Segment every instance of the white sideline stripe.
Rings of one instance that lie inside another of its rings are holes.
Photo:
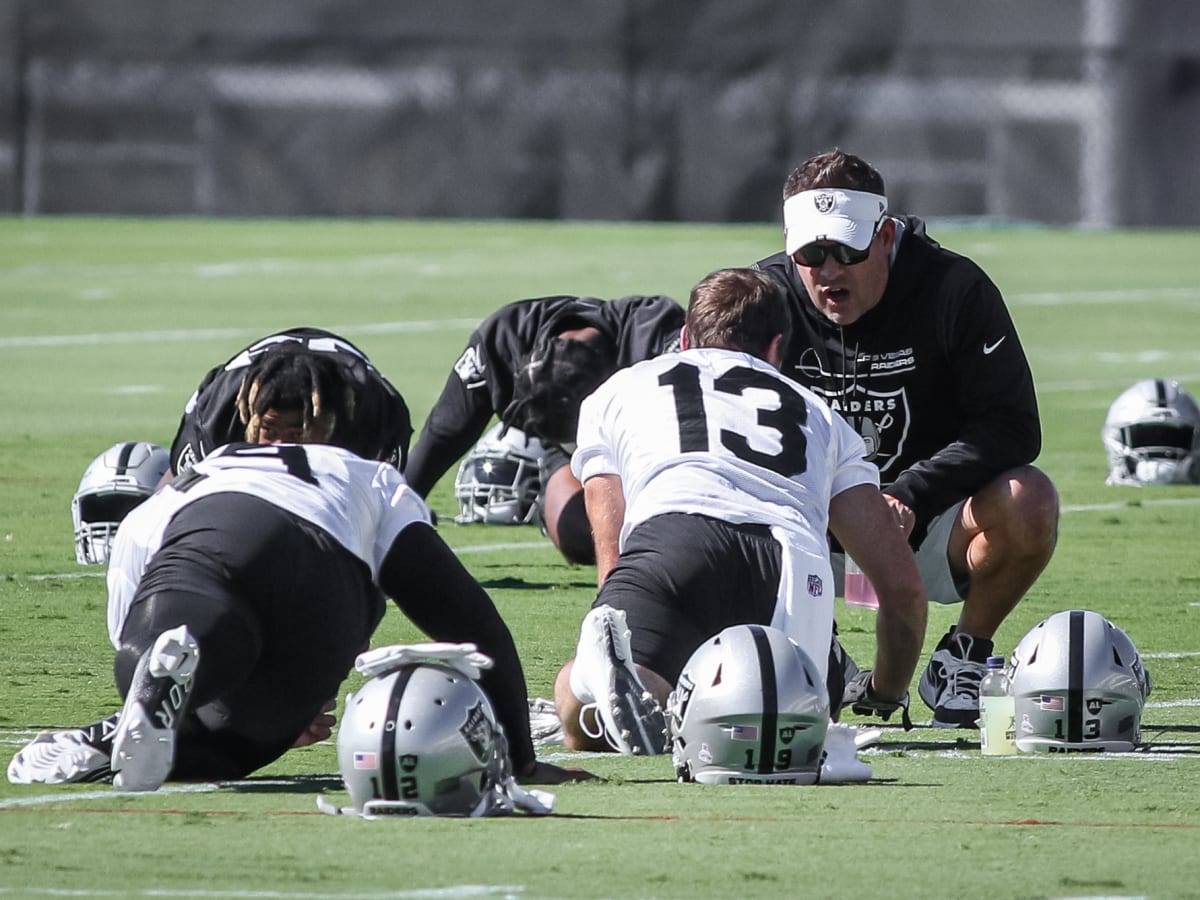
[[[1008,294],[1006,301],[1018,305],[1043,306],[1055,306],[1073,304],[1124,304],[1132,302],[1146,302],[1160,300],[1188,300],[1200,297],[1200,287],[1192,286],[1147,289],[1091,290],[1048,292],[1029,292]]]
[[[194,889],[120,889],[122,890],[14,887],[0,885],[0,895],[29,895],[63,897],[113,897],[198,898],[244,898],[248,900],[341,900],[438,900],[442,898],[505,896],[524,893],[524,886],[502,885],[457,885],[441,888],[432,888],[379,892],[340,892],[334,893],[303,891],[229,890],[218,891]]]
[[[1149,701],[1145,704],[1147,708],[1181,708],[1200,707],[1200,698],[1186,698],[1173,701]]]
[[[538,550],[555,549],[552,543],[547,540],[543,542],[534,541],[522,542],[505,542],[489,544],[471,545],[458,548],[451,548],[456,555],[469,555],[492,552],[512,550]],[[107,571],[102,569],[65,573],[52,573],[26,576],[14,575],[13,578],[31,581],[68,580],[87,578],[105,577]]]
[[[146,796],[146,792],[123,792],[110,788],[106,790],[72,793],[57,793],[26,797],[16,797],[0,800],[0,809],[26,807],[71,802],[79,800],[90,800],[120,796]],[[166,794],[210,793],[218,790],[219,786],[215,784],[193,784],[189,785],[163,786],[155,793]]]
[[[138,332],[118,332],[31,336],[0,337],[0,348],[60,347],[67,346],[162,343],[261,337],[266,331],[256,328],[227,328],[221,329],[162,330]],[[415,333],[426,333],[438,331],[472,329],[479,324],[479,319],[447,319],[420,321],[400,321],[346,325],[329,325],[325,329],[346,336]]]
[[[1195,497],[1173,498],[1161,498],[1136,501],[1132,500],[1124,500],[1098,504],[1068,505],[1061,507],[1061,512],[1086,512],[1136,509],[1140,507],[1161,506],[1191,506],[1200,504],[1200,496]]]
[[[1173,659],[1190,658],[1200,656],[1200,651],[1184,651],[1180,652],[1172,652],[1144,653],[1140,654],[1142,658],[1151,659]]]

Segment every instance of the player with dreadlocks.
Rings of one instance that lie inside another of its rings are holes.
[[[409,410],[402,396],[357,347],[338,335],[320,329],[301,327],[266,336],[208,372],[187,404],[170,450],[171,473],[179,476],[216,447],[232,441],[260,442],[264,428],[268,441],[284,439],[276,436],[282,422],[292,421],[297,429],[286,434],[286,440],[334,443],[370,460],[386,461],[403,470],[412,433]],[[322,416],[332,413],[335,420],[326,422]]]
[[[338,364],[330,355],[284,345],[277,345],[256,360],[243,377],[236,401],[239,418],[245,427],[244,440],[252,444],[281,442],[338,444],[354,451],[349,440],[338,441],[335,433],[352,434],[355,409],[353,388],[342,380]]]

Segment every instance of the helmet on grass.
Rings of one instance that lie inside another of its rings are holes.
[[[1015,698],[1016,746],[1023,751],[1070,752],[1074,751],[1123,752],[1133,750],[1140,741],[1141,717],[1152,682],[1130,637],[1099,613],[1087,610],[1069,610],[1053,614],[1030,630],[1019,642],[1010,659],[1011,684]]]
[[[86,469],[71,502],[76,559],[79,564],[106,564],[118,526],[128,513],[154,493],[169,464],[169,452],[161,446],[143,441],[129,441],[116,444],[95,458]]]
[[[541,489],[541,471],[545,450],[541,441],[513,428],[507,428],[501,423],[490,429],[463,460],[456,474],[454,489],[461,513],[454,520],[462,525],[477,522],[489,524],[526,524],[535,520],[537,513],[537,499]]]
[[[780,630],[760,625],[730,626],[701,645],[687,662],[668,701],[673,747],[673,761],[679,780],[711,784],[814,784],[820,772],[823,747],[829,723],[828,692],[813,661]]]
[[[456,668],[438,665],[420,664],[403,666],[368,681],[347,699],[337,738],[338,763],[355,811],[366,817],[435,815],[476,817],[494,813],[507,769],[507,742],[489,699],[475,681]]]
[[[1108,485],[1150,485],[1200,483],[1200,406],[1192,395],[1175,381],[1164,379],[1148,379],[1138,382],[1118,396],[1109,409],[1101,436],[1108,456]]]

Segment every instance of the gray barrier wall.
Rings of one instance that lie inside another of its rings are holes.
[[[893,208],[933,216],[981,216],[1090,226],[1200,224],[1200,180],[1193,177],[1192,149],[1200,136],[1200,5],[1187,0],[995,0],[986,4],[943,0],[808,2],[804,0],[619,0],[586,5],[541,0],[417,3],[317,0],[256,3],[185,0],[0,0],[0,210],[31,213],[512,217],[705,221],[776,221],[782,179],[802,158],[836,145],[874,161],[887,179]]]

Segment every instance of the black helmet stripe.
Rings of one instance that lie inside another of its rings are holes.
[[[759,667],[762,691],[763,709],[760,736],[760,756],[757,769],[759,774],[769,774],[774,771],[776,738],[778,727],[778,686],[776,680],[776,668],[769,639],[762,626],[750,624],[749,628],[755,644]]]
[[[1068,687],[1066,704],[1067,726],[1067,743],[1076,744],[1083,742],[1083,727],[1084,705],[1083,691],[1084,685],[1084,638],[1085,610],[1072,610],[1069,615],[1068,648]]]
[[[386,715],[383,721],[383,732],[381,740],[379,767],[382,783],[380,787],[382,795],[379,799],[395,801],[400,799],[396,772],[396,732],[399,725],[396,721],[397,712],[408,684],[417,667],[409,665],[399,669],[388,700]]]
[[[115,471],[115,475],[125,475],[134,449],[138,446],[136,442],[126,442],[121,445]]]
[[[1166,408],[1168,404],[1167,399],[1167,382],[1163,379],[1155,379],[1155,390],[1156,398],[1155,405],[1160,408]]]

